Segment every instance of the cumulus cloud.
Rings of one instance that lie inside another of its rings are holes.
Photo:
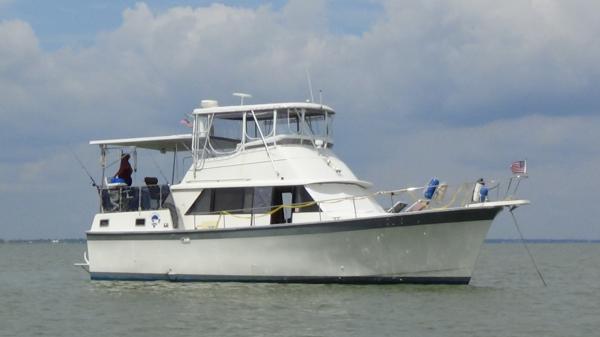
[[[176,7],[159,12],[142,3],[124,10],[120,27],[98,34],[90,47],[65,46],[55,51],[42,50],[37,36],[28,23],[17,19],[0,22],[0,130],[6,150],[0,153],[0,189],[6,190],[15,184],[26,184],[35,175],[37,184],[55,180],[61,168],[73,175],[73,164],[56,154],[73,146],[85,152],[80,146],[91,138],[129,137],[184,132],[176,122],[205,98],[219,99],[222,103],[236,103],[230,93],[238,90],[254,94],[254,102],[303,100],[309,97],[304,71],[309,68],[315,89],[323,88],[325,101],[339,110],[336,150],[361,174],[379,183],[410,184],[442,170],[455,179],[469,179],[485,170],[499,175],[510,161],[527,157],[544,167],[544,178],[553,180],[570,171],[564,157],[578,164],[579,176],[592,176],[595,163],[588,158],[598,155],[597,117],[600,103],[595,91],[599,84],[600,24],[594,15],[600,7],[596,2],[544,0],[520,1],[381,1],[382,10],[369,27],[361,32],[345,33],[331,26],[336,11],[324,1],[309,2],[293,0],[278,10],[268,6],[248,8],[216,4],[205,7]],[[81,219],[68,225],[73,236],[83,232]],[[63,184],[75,190],[82,181],[72,178]],[[548,193],[553,189],[545,183],[536,187]],[[384,175],[380,174],[381,166],[390,167]]]

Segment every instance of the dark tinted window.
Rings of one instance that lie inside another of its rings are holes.
[[[213,189],[204,189],[198,198],[190,208],[186,214],[202,214],[211,212],[211,207],[212,195]]]
[[[308,204],[314,200],[313,199],[303,186],[296,186],[294,195],[293,204],[303,204],[305,203],[309,205],[302,207],[296,208],[295,212],[319,212],[319,207],[316,203],[312,204]]]
[[[230,213],[269,213],[273,208],[283,204],[300,204],[312,202],[312,198],[303,186],[282,186],[280,187],[231,188],[208,189],[204,189],[196,201],[195,201],[186,214],[198,214],[217,213],[222,211],[226,211]],[[319,207],[315,204],[289,209],[293,212],[319,212]],[[285,199],[284,195],[289,195]]]
[[[273,187],[255,187],[254,190],[254,194],[253,207],[256,213],[265,213],[271,210],[272,200]]]
[[[241,213],[241,210],[244,208],[245,190],[244,188],[226,188],[222,189],[214,189],[214,198],[213,211],[228,211],[231,213]]]
[[[203,190],[198,198],[186,213],[186,215],[195,214],[208,214],[206,213],[225,211],[232,213],[250,213],[252,208],[253,192],[253,188],[222,188],[220,189],[207,189]]]

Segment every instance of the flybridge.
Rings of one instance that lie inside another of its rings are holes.
[[[288,144],[297,144],[311,146],[316,149],[332,147],[332,123],[335,112],[328,106],[312,103],[283,103],[231,106],[219,107],[217,101],[203,100],[200,108],[193,111],[194,118],[192,140],[193,169],[195,178],[195,172],[202,167],[205,160],[212,157],[231,155],[247,149],[263,148],[275,172],[280,175],[272,157],[269,148],[273,146]]]
[[[216,101],[204,100],[201,107],[193,111],[194,121],[192,149],[195,154],[195,159],[199,160],[201,156],[200,152],[211,156],[231,153],[251,147],[273,145],[288,143],[312,144],[316,147],[327,147],[332,145],[332,124],[335,113],[333,109],[324,105],[312,103],[283,103],[231,106],[218,107]],[[220,140],[224,148],[215,147],[211,140]]]

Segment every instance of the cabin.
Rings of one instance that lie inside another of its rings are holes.
[[[91,230],[209,230],[259,226],[286,225],[376,216],[386,214],[369,192],[370,183],[359,180],[343,162],[332,152],[334,111],[328,106],[312,103],[287,103],[229,106],[221,107],[214,101],[203,101],[201,107],[192,111],[193,133],[170,136],[90,141],[100,147],[103,176],[102,185],[99,189],[100,209]],[[158,183],[157,177],[143,177],[144,184],[128,186],[118,181],[114,182],[106,177],[107,156],[115,152],[119,155],[128,151],[136,153],[138,149],[154,150],[163,153],[172,153],[174,166],[178,155],[185,153],[191,160],[188,171],[176,182],[173,174],[170,182]]]

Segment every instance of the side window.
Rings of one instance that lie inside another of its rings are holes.
[[[273,187],[254,187],[253,204],[253,208],[255,213],[266,213],[270,211],[272,206],[271,206]]]
[[[186,215],[197,215],[208,214],[214,212],[226,211],[230,213],[249,213],[251,212],[253,197],[253,188],[222,188],[220,189],[204,189],[199,196],[186,213]]]
[[[242,213],[252,213],[253,211],[254,189],[252,188],[245,188],[244,191],[243,209]]]
[[[313,199],[303,186],[283,186],[281,187],[230,188],[208,189],[204,189],[199,196],[186,213],[186,215],[200,215],[225,211],[229,213],[242,213],[246,214],[253,213],[257,214],[270,212],[273,207],[283,204],[301,204],[313,202]],[[277,212],[273,223],[281,223],[286,218],[290,218],[292,212],[319,212],[319,206],[316,204],[310,204],[302,207],[296,207],[292,209],[286,208]]]
[[[211,212],[212,208],[211,205],[213,197],[213,191],[215,190],[209,189],[204,189],[199,196],[186,213],[186,215],[199,214],[205,214]]]
[[[306,190],[303,186],[296,186],[294,193],[293,203],[296,204],[310,203],[314,200]],[[319,212],[319,206],[315,203],[308,206],[300,207],[294,209],[295,212]]]
[[[213,207],[213,211],[217,212],[222,211],[226,211],[230,213],[241,213],[244,208],[245,192],[245,188],[225,188],[221,189],[215,189]]]

